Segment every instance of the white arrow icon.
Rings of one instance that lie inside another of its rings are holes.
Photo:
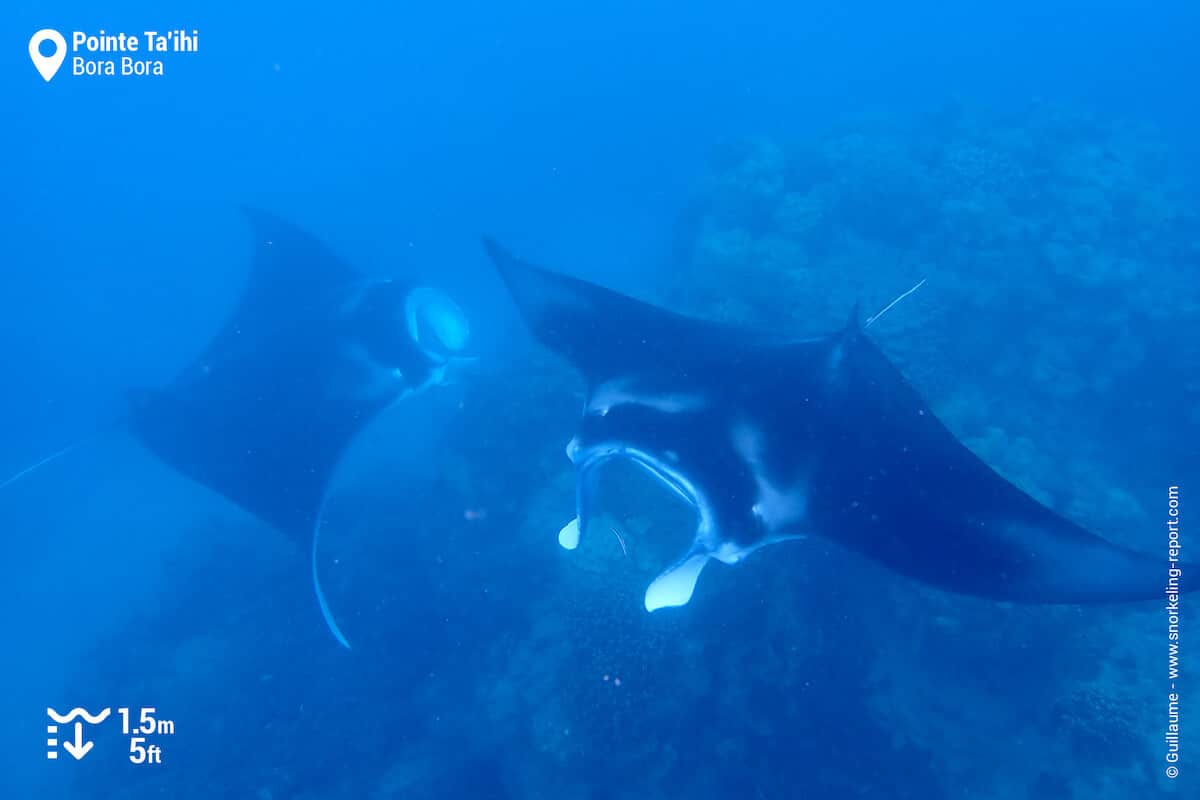
[[[85,742],[83,734],[83,723],[77,721],[74,726],[75,734],[74,742],[64,741],[62,745],[65,750],[77,760],[81,760],[94,746],[94,742],[89,741]]]

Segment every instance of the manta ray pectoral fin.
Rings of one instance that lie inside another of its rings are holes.
[[[714,352],[737,353],[745,342],[760,338],[741,329],[684,317],[592,283],[547,270],[519,258],[486,236],[482,244],[496,267],[526,325],[537,340],[570,361],[594,382],[627,376],[634,367],[648,367],[653,371],[665,363],[677,363],[686,355],[702,353],[707,361]]]
[[[662,608],[684,606],[690,601],[700,574],[711,557],[708,553],[692,551],[680,561],[659,575],[646,590],[644,601],[646,611],[652,612]]]

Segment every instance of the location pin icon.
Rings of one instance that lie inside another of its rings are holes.
[[[29,43],[29,53],[34,65],[46,82],[50,81],[60,68],[66,56],[66,43],[64,38],[58,31],[51,29],[43,29],[33,35]],[[41,55],[40,46],[47,41],[53,42],[56,48],[54,54],[47,56]]]

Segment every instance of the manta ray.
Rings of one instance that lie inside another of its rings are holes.
[[[325,244],[289,223],[261,211],[248,210],[255,239],[251,271],[243,296],[223,328],[199,357],[162,390],[140,393],[129,418],[129,430],[166,464],[222,495],[293,538],[311,541],[312,580],[322,615],[339,644],[350,646],[334,619],[320,587],[316,560],[322,514],[332,474],[352,440],[375,416],[404,397],[441,381],[451,360],[461,357],[469,339],[469,324],[462,310],[442,291],[398,278],[367,278],[341,260]]]
[[[680,315],[593,284],[552,272],[521,260],[488,238],[484,244],[534,338],[572,363],[587,379],[586,399],[578,428],[566,451],[576,470],[576,514],[558,535],[560,546],[573,551],[589,529],[597,468],[617,458],[638,465],[695,509],[696,526],[690,547],[649,585],[643,598],[646,611],[687,605],[703,570],[714,560],[735,565],[767,544],[821,536],[914,579],[957,593],[1027,603],[1093,603],[1162,597],[1168,578],[1168,563],[1110,543],[1049,509],[1009,482],[961,443],[872,341],[855,313],[840,331],[810,340],[779,342],[762,333]]]
[[[442,291],[398,278],[370,278],[351,268],[315,237],[268,213],[246,208],[253,232],[253,257],[248,281],[240,300],[222,328],[200,355],[164,388],[135,392],[123,426],[166,465],[221,495],[296,540],[311,543],[312,579],[321,613],[339,644],[350,646],[335,621],[319,584],[316,558],[323,509],[332,476],[349,444],[374,417],[403,397],[441,381],[451,361],[461,357],[469,339],[469,324],[462,310]],[[73,448],[73,444],[6,481],[1,487]]]

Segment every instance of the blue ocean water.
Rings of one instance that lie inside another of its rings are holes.
[[[1166,564],[1168,488],[1200,485],[1199,207],[1196,12],[1188,3],[623,3],[205,5],[29,3],[3,10],[4,156],[1,160],[0,477],[77,441],[80,446],[0,491],[4,657],[0,670],[0,796],[27,798],[880,798],[1196,797],[1197,748],[1186,734],[1197,669],[1186,647],[1197,614],[1183,601],[1181,774],[1168,779],[1168,623],[1161,604],[1032,607],[945,594],[818,539],[769,546],[735,567],[709,567],[687,607],[646,614],[644,588],[688,540],[689,511],[641,475],[615,468],[603,484],[604,525],[573,554],[554,540],[574,511],[573,473],[562,449],[574,433],[586,385],[568,364],[532,340],[478,241],[486,233],[539,263],[696,316],[766,329],[783,341],[836,331],[856,301],[872,313],[921,279],[927,282],[869,330],[950,429],[993,467],[1059,514]],[[442,385],[397,402],[357,437],[334,478],[318,559],[330,601],[355,648],[338,648],[312,600],[308,549],[159,461],[118,425],[133,392],[164,386],[203,350],[242,295],[253,248],[242,205],[268,210],[309,231],[368,276],[413,275],[451,291],[471,316],[473,360]],[[47,83],[29,61],[28,37],[43,28],[90,33],[198,30],[196,52],[164,54],[164,76],[73,76],[71,60]],[[134,764],[117,716],[95,728],[88,756],[46,758],[46,707],[148,708],[175,728],[158,735],[162,764]]]

